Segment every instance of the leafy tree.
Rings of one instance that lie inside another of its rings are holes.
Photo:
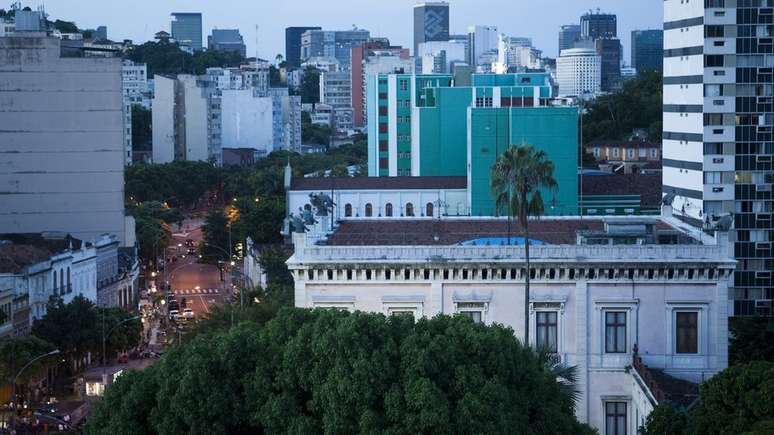
[[[200,248],[203,261],[207,262],[214,263],[220,260],[224,261],[228,261],[229,238],[228,231],[229,222],[227,217],[221,209],[217,208],[210,211],[206,218],[205,223],[202,229],[204,237],[204,242]]]
[[[140,257],[146,260],[155,260],[160,253],[163,253],[172,240],[172,231],[168,224],[157,218],[146,215],[140,215],[135,218],[135,232],[139,247],[139,251]]]
[[[753,361],[758,360],[774,362],[774,319],[759,317],[736,317],[729,320],[730,333],[729,359],[730,364],[744,364]]]
[[[278,87],[282,86],[281,72],[278,68],[273,65],[270,65],[269,70],[269,81],[271,87]]]
[[[135,103],[132,107],[132,145],[134,151],[150,151],[152,148],[152,127],[151,110],[145,108],[141,105]]]
[[[747,364],[732,366],[711,378],[700,387],[700,399],[697,406],[686,412],[674,409],[669,404],[658,406],[649,417],[642,431],[645,435],[655,435],[668,434],[673,435],[736,434],[768,434],[774,426],[774,404],[770,399],[774,393],[774,362],[754,361]]]
[[[330,140],[332,133],[331,127],[323,125],[312,124],[310,115],[306,112],[302,112],[302,142],[307,144],[328,145],[330,144]]]
[[[12,380],[23,366],[38,356],[54,350],[54,346],[50,343],[34,336],[27,336],[25,337],[6,337],[0,338],[0,384],[4,384],[8,380]],[[22,373],[18,381],[23,384],[40,374],[43,369],[52,361],[44,358],[34,363]]]
[[[320,73],[314,66],[309,66],[304,69],[303,79],[300,88],[300,93],[303,104],[315,104],[320,102],[320,91],[319,87]]]
[[[74,22],[70,22],[57,19],[53,23],[49,22],[49,27],[53,27],[55,29],[63,33],[79,33],[79,29]]]
[[[211,50],[199,51],[192,54],[182,51],[177,43],[151,41],[132,47],[127,54],[127,59],[140,63],[146,63],[148,67],[148,76],[152,77],[156,74],[167,74],[171,75],[184,74],[194,74],[199,75],[204,74],[209,67],[236,67],[243,63],[244,59],[241,54],[233,51]]]
[[[509,328],[476,324],[466,318],[441,316],[416,322],[410,317],[319,310],[285,309],[262,326],[248,321],[222,332],[201,334],[181,346],[174,346],[152,369],[120,377],[96,406],[86,428],[86,434],[156,433],[160,434],[201,433],[468,433],[594,434],[593,430],[576,422],[572,409],[573,399],[564,394],[554,376],[530,350],[520,345]]]
[[[651,141],[661,142],[662,112],[662,74],[657,71],[647,71],[642,73],[635,79],[625,82],[622,90],[612,94],[600,96],[588,105],[583,120],[583,138],[586,143],[601,140],[626,140],[635,128],[647,128]]]
[[[525,300],[529,300],[530,294],[530,262],[529,217],[534,216],[541,216],[544,212],[544,203],[541,190],[554,190],[558,186],[554,176],[554,164],[547,159],[544,152],[534,149],[530,145],[524,144],[519,146],[511,146],[502,153],[497,159],[491,170],[491,188],[496,198],[496,207],[498,211],[505,210],[508,216],[516,219],[522,229],[524,238],[526,267],[525,282]],[[529,331],[529,304],[524,304],[525,321],[524,326],[524,343],[528,343]]]
[[[234,205],[239,211],[239,219],[234,223],[232,231],[232,241],[244,241],[249,236],[258,244],[265,244],[278,243],[282,242],[282,235],[280,234],[281,224],[285,216],[285,203],[284,199],[275,197],[263,198],[260,197],[256,198],[239,198]]]
[[[266,272],[268,284],[288,285],[292,286],[294,282],[292,276],[288,270],[286,262],[289,257],[288,253],[278,246],[273,246],[261,250],[260,255],[260,260],[261,268]]]

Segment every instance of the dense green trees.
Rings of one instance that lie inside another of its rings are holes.
[[[589,104],[583,120],[583,138],[585,143],[601,140],[621,140],[626,139],[632,134],[633,130],[641,128],[647,130],[652,141],[660,142],[662,126],[662,73],[653,71],[641,73],[637,78],[625,83],[621,92],[601,96]]]
[[[0,385],[13,378],[23,366],[36,357],[43,354],[54,350],[54,346],[50,343],[35,336],[28,336],[24,337],[6,337],[0,338]],[[23,384],[40,373],[43,369],[53,361],[50,359],[41,359],[26,370],[22,374],[18,380],[19,384]]]
[[[228,218],[225,213],[220,209],[216,208],[211,210],[207,216],[202,230],[204,238],[204,242],[200,248],[200,253],[204,262],[215,263],[219,261],[230,261],[229,254],[229,232],[228,228],[229,222]]]
[[[735,317],[729,319],[730,338],[729,359],[729,364],[742,364],[758,360],[774,362],[774,319],[762,317]]]
[[[220,183],[222,170],[206,162],[175,161],[171,163],[158,165],[140,164],[130,166],[125,169],[125,193],[128,203],[139,203],[150,201],[166,202],[173,207],[193,207],[208,190],[216,189]]]
[[[157,74],[167,74],[171,75],[184,74],[204,74],[209,67],[237,67],[245,61],[238,52],[210,50],[196,52],[192,55],[181,50],[176,43],[150,41],[140,45],[136,45],[129,50],[126,57],[134,62],[147,64],[148,69],[147,73],[149,78]]]
[[[687,412],[673,409],[668,404],[660,405],[649,417],[643,434],[649,435],[666,434],[675,435],[732,434],[753,434],[757,435],[770,434],[774,426],[774,403],[771,399],[774,395],[774,362],[755,361],[750,363],[733,366],[714,376],[700,387],[700,400],[696,407]]]
[[[299,90],[302,101],[302,104],[315,104],[320,102],[320,86],[319,88],[320,73],[314,66],[307,66],[303,72],[303,79]]]
[[[313,145],[322,145],[329,146],[333,132],[330,126],[322,125],[312,124],[310,115],[306,112],[302,112],[302,143]]]
[[[32,334],[56,347],[67,357],[74,361],[82,359],[89,353],[102,355],[102,333],[106,335],[119,323],[131,317],[129,313],[121,309],[115,308],[104,309],[96,307],[93,303],[81,296],[77,296],[69,304],[64,304],[60,298],[52,300],[44,317],[33,324]],[[122,324],[111,333],[106,344],[107,355],[112,355],[121,350],[129,349],[138,345],[142,328],[140,320],[136,319]]]
[[[413,318],[319,310],[285,309],[263,326],[249,321],[219,334],[201,334],[184,345],[173,348],[157,364],[143,372],[123,375],[96,407],[86,429],[87,434],[270,433],[474,433],[584,434],[594,432],[574,419],[572,399],[563,394],[555,378],[529,349],[522,347],[507,327],[478,325],[463,317],[442,317],[414,322]]]

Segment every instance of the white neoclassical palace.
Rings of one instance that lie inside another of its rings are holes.
[[[655,404],[665,399],[690,404],[695,385],[727,367],[727,288],[735,263],[729,256],[726,232],[713,237],[693,232],[671,218],[624,218],[609,219],[587,218],[542,219],[531,223],[531,269],[525,270],[523,239],[516,238],[511,227],[505,220],[438,219],[340,219],[332,232],[328,222],[317,223],[308,233],[294,233],[295,254],[287,261],[295,280],[295,302],[297,307],[317,307],[430,317],[440,314],[468,316],[475,321],[511,326],[516,337],[523,337],[524,304],[529,304],[530,345],[548,348],[567,364],[579,366],[581,399],[577,409],[578,418],[607,433],[635,434]],[[525,300],[524,281],[526,272],[531,276],[531,299]]]

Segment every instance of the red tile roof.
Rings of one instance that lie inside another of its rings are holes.
[[[291,183],[291,190],[297,191],[312,190],[361,190],[386,190],[409,189],[467,189],[467,177],[461,176],[444,176],[442,177],[334,177],[294,178]]]
[[[354,246],[385,245],[399,246],[410,245],[453,245],[465,241],[488,237],[508,237],[508,223],[504,220],[428,220],[397,219],[395,220],[363,221],[343,221],[338,229],[330,238],[327,243],[331,245],[347,245]],[[530,222],[530,239],[542,241],[551,244],[575,244],[577,230],[603,230],[603,222],[598,219],[589,218],[581,220],[556,220],[544,219]],[[520,235],[518,224],[511,222],[511,235],[516,238]]]
[[[628,174],[614,175],[612,174],[608,176],[603,175],[585,176],[582,177],[582,194],[586,196],[593,195],[640,195],[641,199],[641,203],[643,207],[659,207],[662,195],[662,174]]]

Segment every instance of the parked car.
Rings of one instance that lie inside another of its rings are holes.
[[[193,247],[194,245],[194,241],[192,239],[188,239],[185,241],[185,245],[188,247]]]
[[[176,320],[179,316],[179,311],[176,309],[170,309],[169,312],[169,318],[173,320]]]
[[[196,316],[195,315],[194,311],[190,308],[185,308],[183,311],[183,317],[187,319],[192,319]]]

